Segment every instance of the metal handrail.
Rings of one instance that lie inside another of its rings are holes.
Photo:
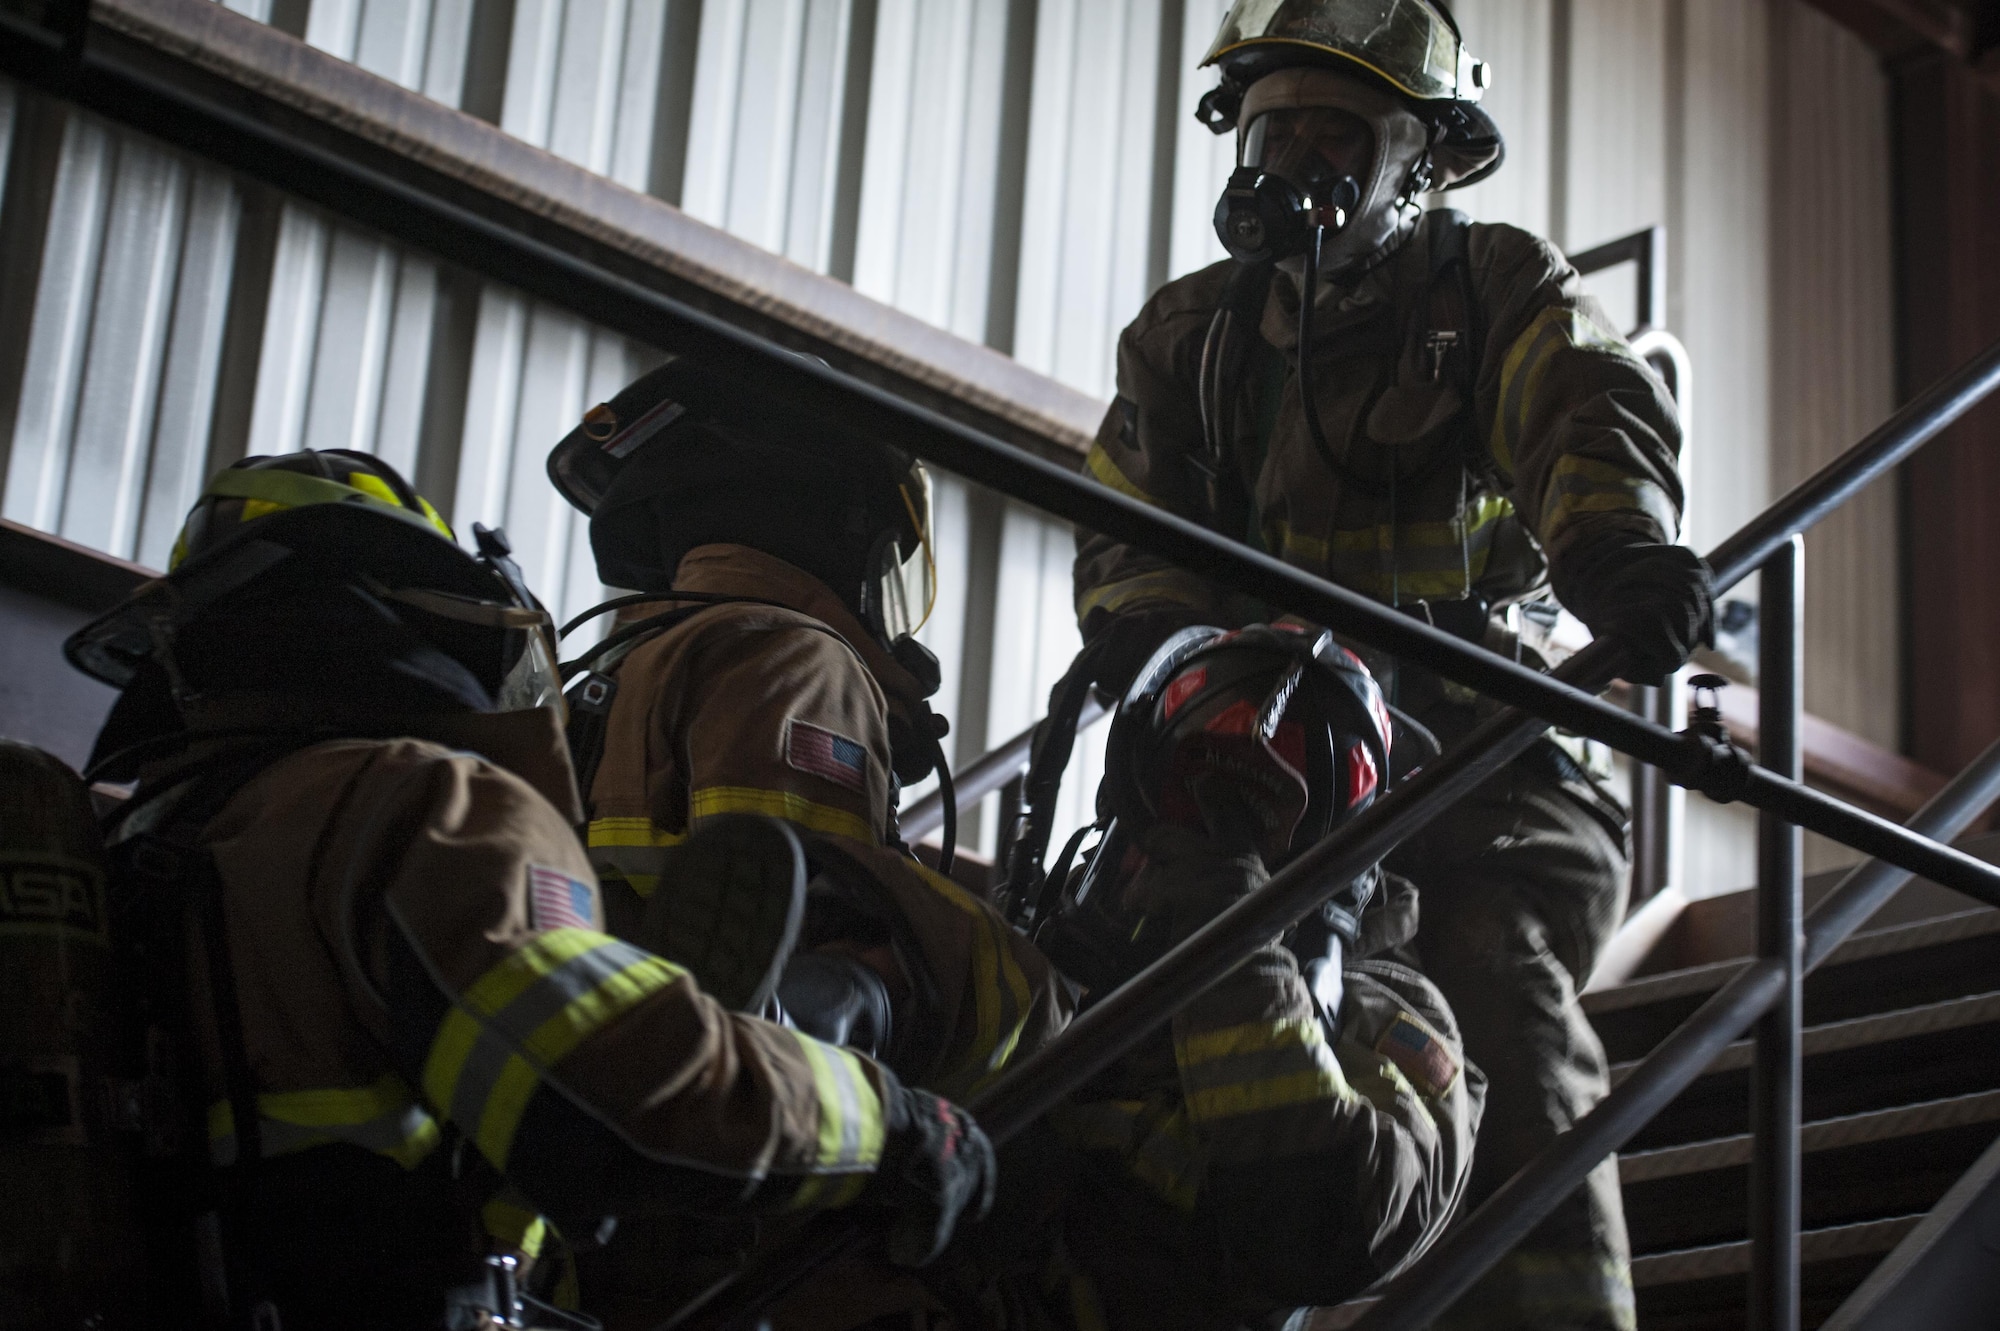
[[[1253,953],[1533,744],[1546,729],[1546,721],[1510,708],[1482,722],[1459,747],[1392,789],[1352,822],[1321,842],[1079,1017],[1061,1037],[1009,1068],[970,1106],[991,1137],[1002,1142],[1034,1120]],[[1721,590],[1733,586],[1776,550],[1931,439],[2000,385],[2000,342],[1907,405],[1875,431],[1716,548],[1709,561]],[[722,1324],[739,1325],[820,1265],[866,1241],[860,1227],[822,1216],[794,1244],[767,1260],[727,1301]],[[1532,1213],[1502,1248],[1475,1250],[1473,1279],[1574,1188],[1584,1173],[1619,1144],[1572,1138],[1591,1118],[1586,1115],[1529,1169],[1569,1170],[1581,1152],[1593,1152],[1568,1184],[1555,1191],[1529,1189],[1486,1229]],[[1753,988],[1732,995],[1743,1020],[1723,1036],[1704,1026],[1680,1037],[1684,1056],[1700,1053],[1703,1065],[1769,1004],[1772,994]],[[1609,640],[1598,640],[1565,662],[1556,676],[1588,687],[1605,688],[1620,671],[1618,651]],[[1415,1298],[1437,1280],[1425,1258],[1391,1286]],[[1425,1300],[1426,1314],[1384,1324],[1385,1305],[1368,1314],[1364,1325],[1415,1328],[1448,1305]],[[1656,1103],[1649,1099],[1625,1137],[1662,1107],[1678,1088]],[[1469,1228],[1501,1203],[1498,1194],[1466,1222]],[[1733,1018],[1728,1010],[1707,1017],[1721,1025]],[[1454,1242],[1449,1233],[1433,1253]]]

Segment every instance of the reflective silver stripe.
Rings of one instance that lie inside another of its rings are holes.
[[[451,1119],[463,1125],[476,1124],[505,1064],[541,1025],[621,971],[650,956],[641,948],[615,940],[610,940],[573,957],[540,977],[483,1023],[459,1073],[449,1111]]]

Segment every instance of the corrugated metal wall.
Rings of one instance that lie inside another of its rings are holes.
[[[1093,394],[1109,396],[1115,335],[1158,282],[1220,257],[1208,220],[1233,149],[1190,117],[1210,78],[1195,72],[1226,0],[275,0],[235,6],[534,143]],[[155,565],[206,471],[246,452],[334,446],[371,449],[410,471],[455,520],[505,524],[533,581],[564,612],[600,595],[582,531],[542,477],[545,450],[581,413],[648,365],[650,351],[63,108],[0,87],[7,273],[0,275],[0,416],[7,516]],[[1459,18],[1498,76],[1490,105],[1510,135],[1508,169],[1450,201],[1483,219],[1514,221],[1577,249],[1656,223],[1669,225],[1668,322],[1689,342],[1699,387],[1692,538],[1710,544],[1889,409],[1886,86],[1861,45],[1795,0],[1459,0]],[[939,494],[943,610],[925,634],[945,661],[944,703],[966,758],[1030,722],[1074,648],[1067,532],[1026,510],[945,480]],[[1894,742],[1894,516],[1885,497],[1841,520],[1840,550],[1813,563],[1814,708],[1845,726]],[[1717,891],[1749,880],[1742,821],[1702,815],[1691,888]],[[1094,746],[1065,797],[1076,818],[1096,777]],[[1603,288],[1615,311],[1631,304],[1614,273]]]

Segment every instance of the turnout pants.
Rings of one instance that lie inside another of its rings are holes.
[[[1607,1057],[1576,999],[1605,943],[1622,918],[1628,889],[1625,838],[1606,799],[1579,780],[1565,781],[1530,756],[1504,769],[1398,851],[1389,865],[1419,885],[1422,923],[1415,942],[1425,973],[1440,987],[1462,1026],[1465,1054],[1491,1078],[1465,1206],[1468,1214],[1608,1092]],[[1437,1324],[1441,1328],[1631,1331],[1635,1324],[1629,1250],[1615,1159],[1609,1159]]]

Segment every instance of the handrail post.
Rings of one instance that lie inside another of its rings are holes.
[[[1779,997],[1756,1023],[1750,1106],[1754,1141],[1749,1195],[1752,1260],[1748,1308],[1749,1331],[1798,1331],[1800,1311],[1799,1283],[1802,969],[1802,839],[1800,829],[1767,812],[1759,812],[1757,938],[1760,957],[1778,963],[1782,976]],[[1802,707],[1804,540],[1795,535],[1762,567],[1759,660],[1759,762],[1771,771],[1797,780],[1801,765],[1799,729]]]

